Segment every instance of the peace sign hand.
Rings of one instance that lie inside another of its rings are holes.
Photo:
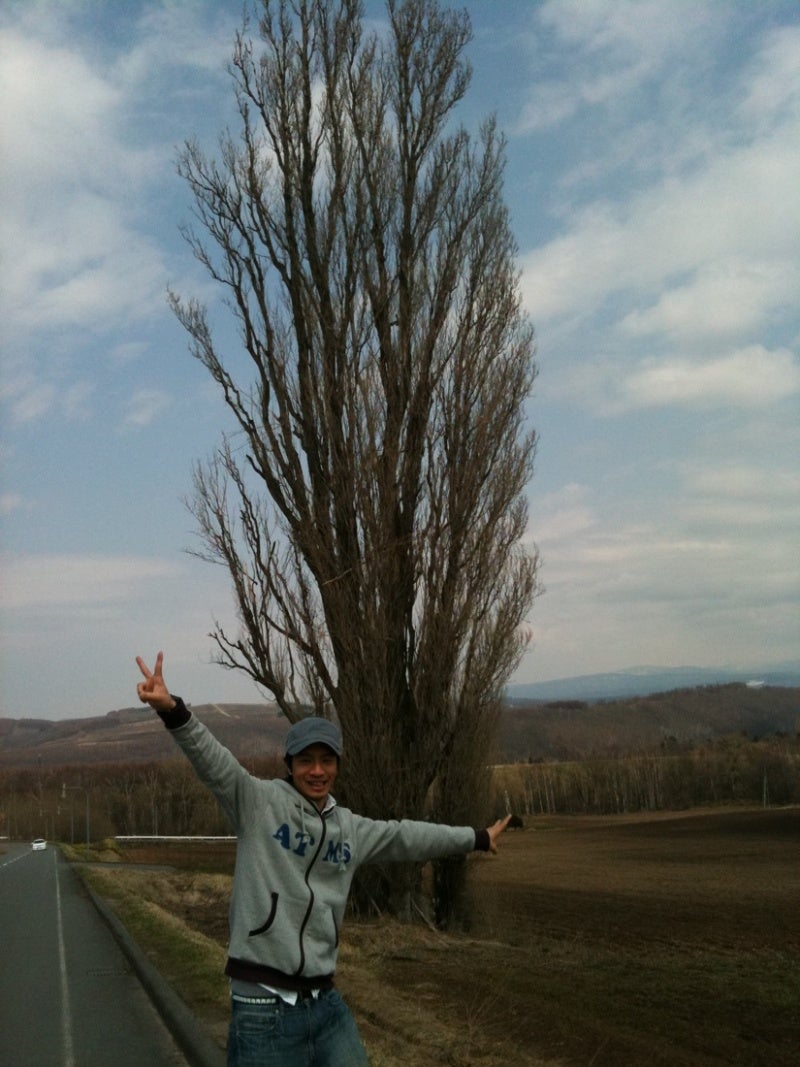
[[[137,693],[141,702],[147,704],[156,711],[168,711],[173,709],[176,705],[164,681],[162,672],[163,666],[163,652],[159,651],[156,660],[155,669],[152,673],[141,657],[136,657],[136,662],[145,680],[137,684]]]

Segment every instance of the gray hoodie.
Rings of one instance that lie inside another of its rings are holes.
[[[162,716],[202,782],[213,792],[237,836],[236,861],[229,915],[230,931],[229,957],[226,973],[233,977],[291,988],[329,985],[336,965],[339,935],[348,894],[355,870],[365,862],[422,861],[489,847],[488,833],[467,827],[452,827],[408,820],[379,821],[363,817],[330,801],[322,814],[287,781],[257,779],[179,702],[174,712]]]

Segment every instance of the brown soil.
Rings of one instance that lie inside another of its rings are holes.
[[[594,1065],[598,1067],[730,1067],[795,1067],[800,1053],[800,808],[703,812],[626,817],[541,817],[524,830],[505,834],[498,857],[474,857],[472,875],[473,922],[467,934],[449,935],[387,921],[346,924],[337,983],[356,1014],[375,1067],[504,1067],[508,1065]],[[224,941],[227,885],[225,876],[174,872],[171,892],[162,896],[188,923]]]

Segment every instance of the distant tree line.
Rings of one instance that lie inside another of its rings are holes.
[[[777,737],[755,741],[734,734],[686,751],[673,751],[675,744],[667,740],[660,751],[615,758],[600,758],[569,762],[551,762],[505,765],[496,769],[494,784],[504,803],[516,814],[610,814],[687,809],[693,807],[734,803],[780,805],[800,803],[800,739]]]
[[[800,738],[778,736],[754,741],[737,734],[684,750],[668,738],[658,750],[620,757],[573,761],[508,764],[494,768],[489,785],[497,813],[509,810],[520,816],[547,814],[612,814],[685,809],[701,806],[737,803],[775,805],[800,804]],[[0,834],[19,841],[39,837],[80,844],[86,840],[86,797],[89,803],[90,838],[93,843],[115,835],[224,835],[231,831],[211,794],[200,785],[185,760],[177,759],[148,763],[0,770]],[[244,762],[258,776],[272,777],[284,774],[283,764],[278,759],[259,757]]]
[[[79,844],[86,841],[86,804],[88,796],[89,834],[92,843],[117,835],[223,835],[232,832],[214,798],[197,779],[188,763],[181,758],[142,763],[127,763],[0,770],[0,834],[15,840],[28,840],[39,836],[68,843]],[[242,761],[252,773],[264,777],[276,777],[286,771],[279,759],[263,757]]]

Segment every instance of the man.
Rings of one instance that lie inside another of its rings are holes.
[[[365,862],[420,861],[477,850],[493,851],[509,819],[499,820],[487,829],[442,826],[423,822],[370,820],[337,805],[331,794],[339,769],[342,737],[334,723],[313,716],[292,725],[286,738],[285,757],[290,774],[287,780],[263,780],[253,777],[167,687],[163,678],[163,653],[159,652],[152,673],[140,656],[136,661],[145,680],[138,684],[138,697],[158,713],[202,781],[215,795],[237,835],[237,853],[229,916],[230,940],[226,973],[231,979],[232,1012],[228,1046],[228,1067],[362,1067],[368,1061],[353,1017],[333,985],[341,924],[354,871]]]

